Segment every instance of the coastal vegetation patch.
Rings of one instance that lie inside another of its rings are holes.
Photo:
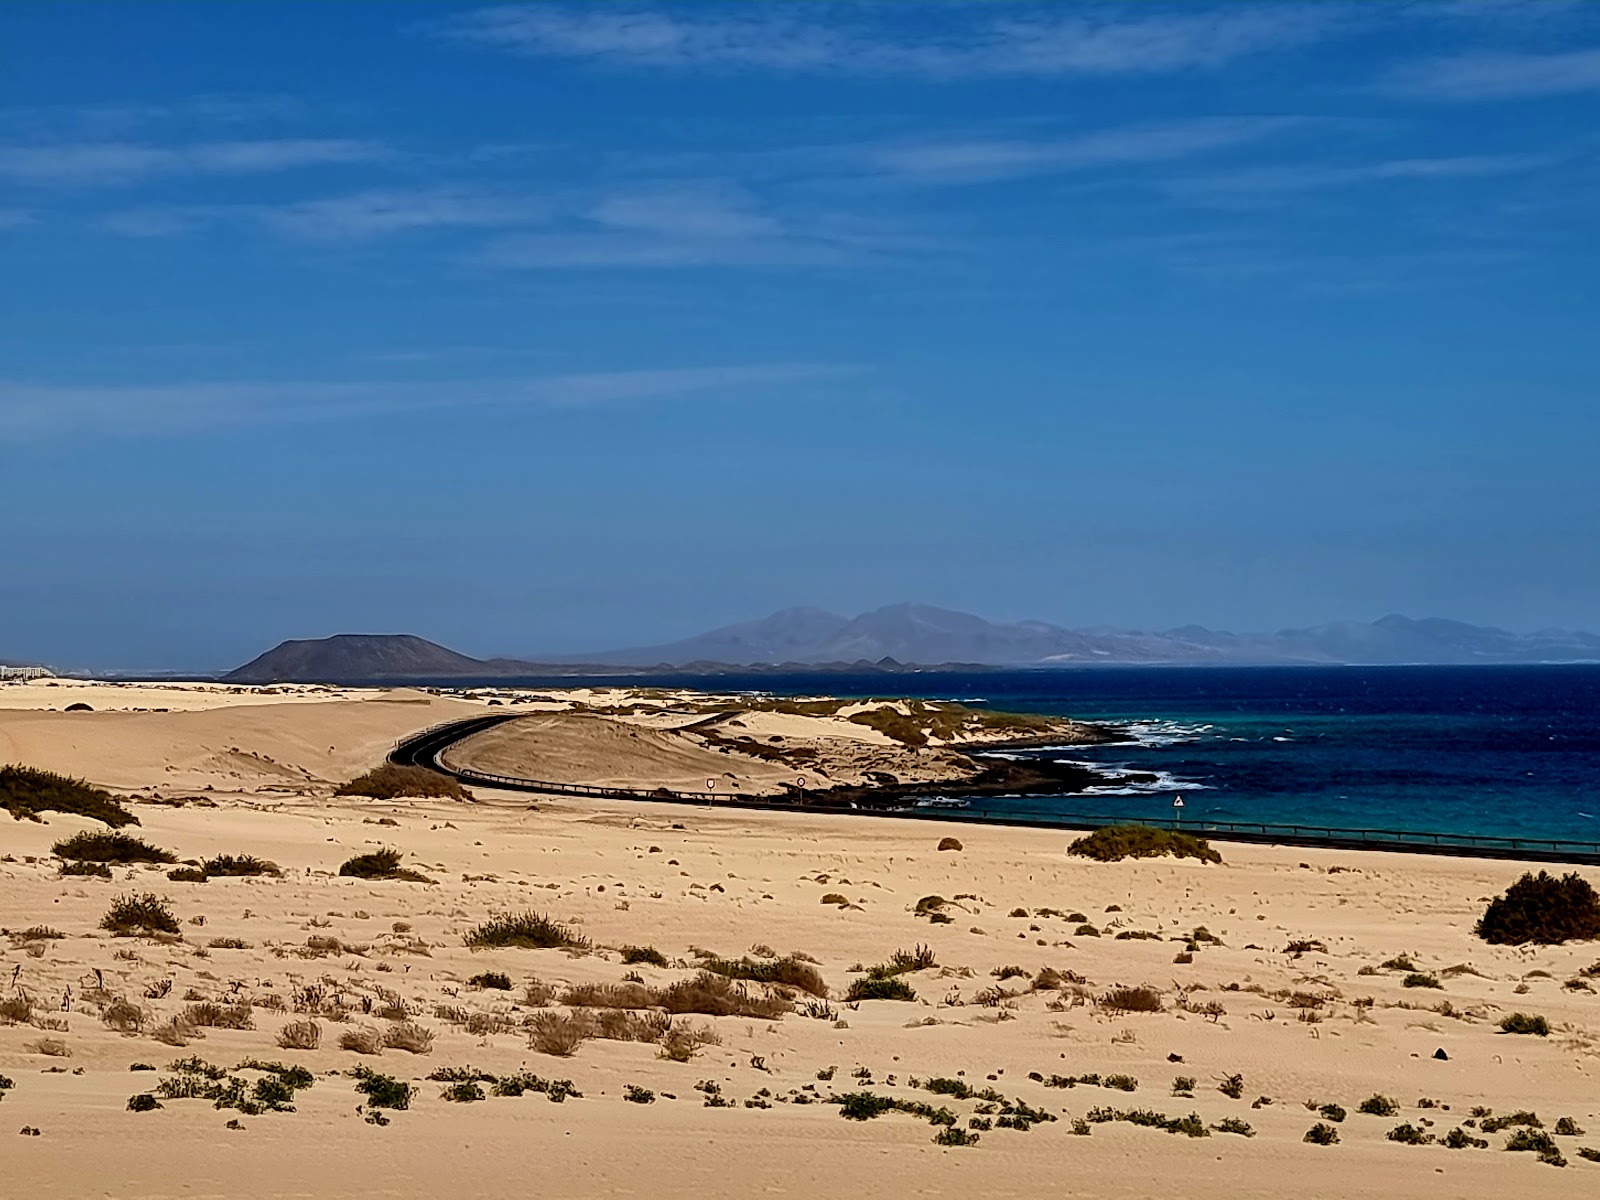
[[[1492,900],[1474,929],[1478,937],[1493,944],[1557,944],[1568,941],[1600,939],[1600,896],[1584,878],[1575,872],[1557,878],[1542,869],[1538,874],[1526,873],[1508,888],[1505,894]]]
[[[127,810],[107,791],[79,780],[52,772],[21,766],[0,766],[0,805],[16,819],[42,820],[41,813],[48,812],[82,816],[99,821],[113,828],[139,824],[138,818]]]
[[[1068,853],[1102,862],[1113,862],[1128,858],[1144,858],[1163,857],[1194,858],[1207,863],[1222,863],[1221,855],[1204,840],[1191,835],[1142,825],[1131,824],[1104,827],[1074,841],[1068,846]]]
[[[141,895],[129,895],[116,898],[101,921],[101,927],[118,936],[131,936],[165,934],[174,935],[180,932],[178,920],[162,898],[149,893]]]
[[[453,778],[427,768],[386,763],[342,784],[335,794],[343,796],[360,796],[383,800],[411,797],[468,800],[472,798],[471,793]]]
[[[433,882],[418,872],[401,866],[402,857],[399,851],[389,848],[384,848],[377,851],[353,856],[340,866],[338,875],[373,880],[395,880],[428,883]]]
[[[589,949],[589,939],[573,932],[570,928],[540,913],[526,912],[497,914],[467,933],[464,940],[466,945],[473,948],[507,947],[526,948],[560,948]]]
[[[51,850],[65,860],[123,864],[136,863],[169,864],[176,862],[175,856],[148,843],[137,837],[119,832],[84,831],[56,842]]]

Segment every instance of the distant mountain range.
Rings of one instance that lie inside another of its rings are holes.
[[[749,668],[769,671],[786,668],[901,670],[934,667],[1073,667],[1091,665],[1150,665],[1479,664],[1600,662],[1600,636],[1552,629],[1525,635],[1437,618],[1416,620],[1393,614],[1374,622],[1344,622],[1266,634],[1236,634],[1192,625],[1160,632],[1064,628],[1042,622],[994,623],[974,615],[917,604],[898,604],[852,618],[814,608],[794,608],[669,644],[568,656],[474,659],[412,635],[339,635],[319,640],[287,641],[223,677],[239,683],[411,681],[597,674],[611,669],[633,674]]]

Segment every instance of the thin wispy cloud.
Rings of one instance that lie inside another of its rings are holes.
[[[167,435],[254,424],[315,422],[371,418],[425,410],[470,409],[586,408],[678,400],[715,395],[760,401],[794,387],[856,375],[861,368],[841,364],[773,363],[561,374],[534,378],[442,381],[278,382],[235,381],[99,386],[0,380],[0,439],[18,441],[69,435]]]
[[[1559,96],[1600,90],[1600,47],[1547,53],[1472,53],[1436,58],[1399,67],[1386,78],[1383,87],[1388,92],[1443,101],[1488,101]]]
[[[252,175],[316,166],[375,163],[390,157],[392,151],[378,143],[353,139],[289,138],[279,139],[220,141],[169,146],[122,141],[0,144],[0,178],[17,184],[72,187],[124,185],[159,176]]]
[[[1319,191],[1376,184],[1438,181],[1442,183],[1523,174],[1561,161],[1553,155],[1520,154],[1516,155],[1469,155],[1450,157],[1424,157],[1344,164],[1299,164],[1241,168],[1219,173],[1161,180],[1160,190],[1179,199],[1228,205],[1274,202],[1286,194]]]
[[[893,19],[907,10],[894,6],[827,4],[754,4],[703,8],[542,4],[488,7],[433,26],[441,36],[526,57],[575,60],[638,67],[912,75],[936,79],[1078,75],[1141,75],[1217,67],[1247,56],[1306,45],[1336,32],[1350,15],[1343,6],[1290,4],[1198,9],[1181,5],[1038,7],[995,4],[920,6],[912,23]]]
[[[1060,138],[961,138],[914,141],[857,148],[852,154],[870,171],[928,184],[970,183],[1076,171],[1174,161],[1255,142],[1306,123],[1291,117],[1197,119],[1101,130]]]

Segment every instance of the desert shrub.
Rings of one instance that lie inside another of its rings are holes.
[[[980,1132],[964,1130],[953,1125],[947,1125],[940,1128],[933,1138],[934,1144],[942,1146],[970,1146],[978,1143],[981,1136]]]
[[[383,848],[378,851],[352,856],[339,869],[339,876],[376,880],[396,880],[427,883],[431,881],[418,872],[401,866],[402,857],[399,851],[389,848]]]
[[[1402,982],[1402,986],[1410,988],[1442,989],[1443,985],[1438,978],[1430,973],[1415,972],[1405,976]]]
[[[1397,1126],[1388,1131],[1385,1136],[1388,1140],[1407,1145],[1421,1145],[1430,1144],[1435,1141],[1435,1137],[1422,1128],[1408,1122]]]
[[[201,866],[206,876],[217,877],[269,876],[276,877],[281,876],[281,869],[273,862],[259,858],[253,855],[231,855],[225,854],[206,859]]]
[[[1328,1103],[1320,1106],[1316,1111],[1326,1120],[1341,1124],[1347,1118],[1347,1111],[1341,1106],[1335,1103]]]
[[[1527,872],[1508,888],[1505,894],[1492,900],[1475,928],[1478,937],[1495,944],[1554,944],[1572,940],[1590,940],[1600,938],[1600,897],[1592,886],[1576,872],[1557,878],[1542,870],[1536,876]]]
[[[962,843],[956,837],[943,837],[937,845],[937,851],[960,851],[964,848]]]
[[[64,864],[60,871],[61,877],[95,877],[109,880],[113,877],[107,864],[84,861],[76,861]]]
[[[915,748],[927,745],[927,735],[917,721],[890,705],[884,705],[878,708],[853,714],[847,718],[850,722],[870,727],[907,746]]]
[[[849,906],[850,902],[848,897],[839,893],[826,893],[821,898],[821,903],[825,905],[831,905],[841,907]]]
[[[634,1084],[628,1084],[624,1086],[623,1097],[624,1101],[640,1104],[651,1104],[657,1099],[654,1091]]]
[[[141,1006],[122,998],[116,998],[100,1012],[101,1021],[107,1028],[120,1033],[140,1033],[149,1016]]]
[[[44,1037],[26,1045],[25,1048],[36,1053],[53,1057],[72,1057],[72,1052],[67,1041],[57,1038]]]
[[[27,994],[19,990],[14,995],[0,999],[0,1022],[8,1024],[20,1024],[29,1022],[32,1015],[32,1002]]]
[[[145,1112],[160,1109],[164,1106],[150,1093],[144,1093],[131,1096],[127,1103],[127,1110],[133,1112]]]
[[[1168,856],[1199,859],[1204,862],[1221,863],[1221,856],[1206,841],[1187,834],[1140,825],[1122,825],[1104,827],[1074,841],[1068,846],[1068,853],[1103,862],[1111,862],[1129,858],[1144,858]]]
[[[869,976],[852,981],[845,997],[847,1002],[856,1002],[866,1000],[914,1001],[917,997],[914,989],[902,979],[896,976],[882,977]]]
[[[530,981],[524,986],[523,1003],[529,1007],[538,1008],[546,1007],[553,1003],[555,998],[555,990],[551,985],[535,979]]]
[[[512,984],[508,975],[500,972],[483,972],[470,977],[467,981],[467,986],[477,989],[511,991]]]
[[[1284,953],[1298,958],[1308,953],[1327,953],[1326,944],[1318,939],[1297,939],[1291,941],[1286,945]]]
[[[828,987],[815,967],[791,956],[769,960],[758,960],[746,957],[737,960],[710,958],[701,963],[702,969],[728,978],[793,987],[819,998],[827,998]]]
[[[563,1057],[571,1056],[583,1042],[593,1036],[589,1023],[574,1015],[542,1012],[535,1016],[530,1024],[530,1047],[538,1052]]]
[[[1600,1149],[1588,1147],[1579,1147],[1576,1152],[1581,1159],[1593,1162],[1600,1163]]]
[[[182,1015],[182,1020],[196,1028],[216,1028],[238,1030],[247,1030],[253,1028],[253,1015],[251,1006],[247,1001],[231,1005],[202,1001],[188,1005]]]
[[[1554,1127],[1554,1133],[1559,1136],[1582,1136],[1584,1132],[1571,1117],[1560,1117]]]
[[[1526,1110],[1520,1110],[1499,1116],[1485,1116],[1481,1119],[1480,1128],[1484,1133],[1493,1133],[1516,1126],[1522,1126],[1535,1129],[1542,1129],[1542,1122],[1536,1113]]]
[[[384,1046],[383,1032],[370,1026],[362,1026],[344,1031],[339,1037],[339,1049],[362,1054],[375,1055],[381,1054]]]
[[[1225,1076],[1218,1088],[1219,1092],[1230,1098],[1237,1100],[1242,1098],[1244,1086],[1244,1079],[1242,1074],[1235,1073]]]
[[[163,899],[152,894],[117,897],[100,923],[101,927],[118,936],[177,934],[180,930],[180,924]]]
[[[1255,1132],[1253,1127],[1243,1120],[1233,1117],[1226,1117],[1211,1127],[1218,1132],[1234,1134],[1248,1138],[1255,1137]]]
[[[182,866],[168,872],[167,877],[171,882],[204,883],[208,882],[208,877],[202,868],[188,866]]]
[[[1155,1013],[1163,1011],[1161,995],[1157,990],[1149,987],[1121,987],[1111,989],[1096,999],[1096,1003],[1107,1011],[1115,1013]]]
[[[1564,1167],[1566,1162],[1557,1145],[1548,1133],[1541,1130],[1526,1128],[1518,1128],[1508,1138],[1504,1150],[1514,1152],[1534,1152],[1542,1162]]]
[[[430,1054],[433,1045],[434,1033],[418,1023],[407,1020],[394,1023],[383,1033],[383,1042],[386,1047],[401,1050],[415,1054]]]
[[[876,1118],[886,1112],[892,1111],[898,1106],[893,1099],[868,1092],[862,1091],[843,1094],[835,1099],[840,1106],[840,1115],[847,1120],[865,1121]]]
[[[992,969],[991,975],[1002,982],[1012,978],[1031,978],[1030,973],[1024,968],[1018,965],[1006,965]]]
[[[1097,938],[1102,936],[1100,930],[1092,924],[1086,922],[1077,926],[1074,932],[1074,936],[1094,937]]]
[[[1179,1076],[1174,1078],[1172,1085],[1172,1095],[1177,1096],[1191,1096],[1196,1086],[1196,1078],[1187,1076]]]
[[[623,946],[621,950],[622,963],[630,965],[642,964],[660,967],[666,967],[668,963],[664,955],[653,947],[645,946],[630,946]]]
[[[1374,1094],[1359,1104],[1357,1111],[1363,1114],[1385,1117],[1391,1116],[1398,1112],[1400,1108],[1398,1101],[1381,1094]]]
[[[283,1049],[314,1050],[320,1046],[321,1032],[320,1024],[314,1019],[307,1018],[288,1022],[280,1029],[276,1038],[277,1045]]]
[[[466,935],[465,944],[470,947],[569,948],[588,949],[589,940],[543,915],[529,911],[520,914],[508,913],[496,915],[478,926]]]
[[[1317,1122],[1304,1135],[1302,1140],[1308,1143],[1325,1146],[1338,1143],[1340,1139],[1338,1132],[1332,1126],[1322,1122]]]
[[[137,837],[115,831],[84,831],[56,842],[51,849],[58,856],[67,860],[125,864],[130,863],[170,864],[176,861],[173,855],[152,845]]]
[[[208,943],[208,948],[215,949],[243,950],[250,948],[250,944],[244,940],[236,937],[218,937],[211,939]]]
[[[1470,1135],[1462,1128],[1458,1126],[1449,1131],[1441,1140],[1441,1144],[1447,1148],[1454,1150],[1472,1148],[1484,1149],[1488,1146],[1487,1140]]]
[[[367,1097],[367,1107],[407,1110],[416,1090],[408,1083],[375,1072],[364,1066],[358,1066],[350,1074],[356,1079],[355,1090]]]
[[[1524,1034],[1540,1036],[1548,1036],[1550,1029],[1547,1019],[1541,1015],[1531,1015],[1515,1012],[1502,1019],[1499,1026],[1503,1032],[1513,1034]]]
[[[345,783],[337,790],[336,795],[354,795],[383,800],[405,797],[471,799],[471,793],[453,778],[426,768],[385,763]]]
[[[689,979],[677,981],[656,993],[656,1004],[670,1013],[716,1016],[737,1016],[763,1019],[776,1017],[793,1010],[793,1003],[781,996],[755,994],[741,984],[710,972],[702,972]]]
[[[0,806],[17,819],[41,820],[40,813],[52,812],[82,816],[99,821],[113,828],[139,824],[138,818],[127,810],[107,791],[63,775],[27,767],[0,765]]]
[[[661,1035],[659,1057],[670,1061],[687,1062],[704,1046],[721,1044],[721,1036],[708,1026],[693,1027],[686,1025],[672,1025]]]

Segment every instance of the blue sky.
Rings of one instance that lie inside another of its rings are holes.
[[[796,603],[853,612],[904,599],[1073,625],[1266,629],[1402,611],[1516,627],[1600,627],[1597,188],[1600,180],[1600,6],[1575,3],[532,5],[11,2],[0,8],[7,72],[0,93],[1,656],[127,668],[232,666],[280,638],[348,631],[416,631],[470,652],[525,654],[664,640]]]

